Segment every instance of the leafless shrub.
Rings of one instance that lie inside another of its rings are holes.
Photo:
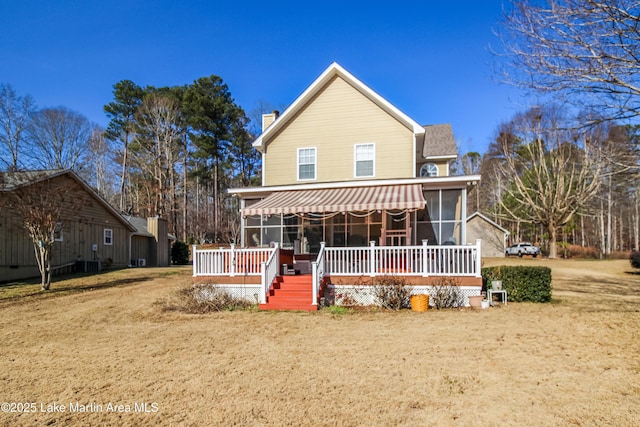
[[[441,277],[434,282],[430,293],[430,299],[433,305],[436,309],[455,308],[464,305],[464,296],[460,290],[460,282],[457,278],[449,277]]]
[[[373,293],[375,298],[382,307],[393,310],[399,310],[405,308],[410,308],[410,299],[413,289],[410,285],[408,285],[405,279],[401,277],[389,276],[383,276],[375,279],[373,283]]]
[[[195,285],[181,288],[176,291],[174,297],[165,301],[162,307],[164,311],[179,311],[190,314],[204,314],[214,312],[240,310],[244,310],[252,308],[254,304],[243,298],[236,297],[232,295],[225,290],[220,288],[215,285]]]

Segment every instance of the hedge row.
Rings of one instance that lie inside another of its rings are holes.
[[[481,272],[483,279],[483,287],[491,288],[491,282],[494,280],[501,280],[503,289],[507,291],[508,301],[521,302],[549,302],[551,299],[551,269],[547,267],[521,266],[497,266],[482,268]]]

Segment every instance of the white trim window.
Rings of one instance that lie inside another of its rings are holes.
[[[437,165],[433,163],[427,163],[423,165],[422,165],[420,169],[420,177],[435,177],[439,175],[439,173]]]
[[[354,169],[354,175],[356,178],[365,177],[375,177],[375,144],[371,143],[367,144],[356,144],[354,147],[354,159],[355,164]]]
[[[63,233],[62,224],[61,222],[57,222],[54,229],[53,234],[52,232],[53,241],[57,241],[62,242],[63,240]]]
[[[113,245],[113,231],[114,230],[105,228],[104,231],[104,241],[103,239],[104,244],[109,246]]]
[[[316,149],[315,147],[310,147],[306,148],[298,148],[297,153],[297,168],[298,174],[297,178],[299,181],[314,180],[316,179],[317,172]]]

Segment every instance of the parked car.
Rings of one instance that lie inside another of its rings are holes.
[[[505,256],[514,255],[518,255],[520,258],[524,255],[530,255],[534,257],[534,258],[541,253],[539,247],[526,242],[522,242],[509,246],[505,251]]]

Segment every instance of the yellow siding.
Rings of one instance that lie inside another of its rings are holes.
[[[423,162],[417,164],[416,167],[416,176],[420,176],[420,170],[423,165],[428,163],[432,163],[436,165],[438,169],[438,175],[436,176],[448,176],[448,169],[447,164],[448,166],[449,161],[442,161],[438,160],[440,161],[426,161],[428,162],[422,161]]]
[[[399,122],[341,78],[336,77],[322,90],[278,133],[266,142],[266,149],[264,170],[265,174],[265,185],[284,185],[309,182],[324,182],[354,180],[354,144],[375,143],[375,176],[369,179],[409,178],[414,176],[415,166],[413,156],[414,148],[412,131]],[[297,181],[297,148],[317,147],[317,179],[313,181]]]

